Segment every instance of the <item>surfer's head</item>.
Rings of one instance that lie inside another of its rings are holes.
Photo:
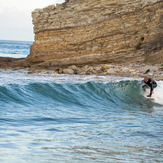
[[[148,77],[144,77],[144,81],[147,82],[149,81],[149,78]]]

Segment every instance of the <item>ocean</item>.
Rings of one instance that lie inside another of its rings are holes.
[[[43,163],[65,162],[68,163],[77,162],[81,163],[90,162],[122,163],[141,162],[163,162],[163,81],[157,81],[158,85],[154,92],[153,98],[147,98],[144,94],[141,88],[142,84],[141,79],[137,80],[129,78],[111,76],[79,75],[56,75],[40,73],[36,74],[29,74],[25,71],[0,70],[0,152],[0,162],[7,163],[24,163],[28,162]],[[1,56],[19,57],[26,57],[29,53],[29,49],[31,42],[11,41],[0,41],[0,50]]]
[[[30,41],[20,41],[4,40],[0,40],[0,57],[8,57],[19,58],[23,58],[27,57],[27,56],[30,52],[30,45],[33,43]]]

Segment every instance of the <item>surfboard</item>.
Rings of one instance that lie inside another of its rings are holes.
[[[153,95],[153,93],[151,97],[147,97],[150,93],[150,89],[147,88],[143,93],[143,96],[146,98],[155,100],[154,99]]]

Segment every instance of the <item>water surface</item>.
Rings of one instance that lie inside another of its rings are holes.
[[[0,162],[78,162],[163,162],[163,109],[163,82],[158,82],[158,87],[155,91],[155,95],[153,99],[146,98],[142,93],[140,82],[127,78],[119,78],[111,76],[102,76],[50,75],[40,74],[32,75],[25,72],[7,71],[0,71],[0,151]]]

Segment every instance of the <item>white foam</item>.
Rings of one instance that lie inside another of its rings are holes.
[[[49,83],[53,83],[53,82],[61,84],[64,83],[71,83],[73,84],[90,82],[105,83],[116,82],[128,80],[134,80],[131,78],[119,77],[111,76],[107,76],[85,75],[64,75],[44,74],[27,74],[27,72],[23,71],[22,72],[14,71],[7,71],[1,70],[0,73],[0,85],[9,84],[18,84],[22,85],[27,84],[34,82]]]
[[[27,56],[28,55],[20,54],[4,54],[0,53],[0,57],[5,57],[18,58],[26,58]]]
[[[152,97],[151,97],[148,99],[153,99],[154,101],[155,102],[159,104],[163,105],[163,81],[159,81],[157,82],[157,86],[154,90],[154,94],[153,92]],[[148,98],[147,95],[151,94],[150,93],[150,89],[146,89],[145,93],[144,91],[143,93],[144,97]]]
[[[157,86],[155,90],[154,88],[154,94],[151,96],[153,97],[155,102],[159,104],[163,105],[163,81],[161,81],[157,82],[158,85]]]

